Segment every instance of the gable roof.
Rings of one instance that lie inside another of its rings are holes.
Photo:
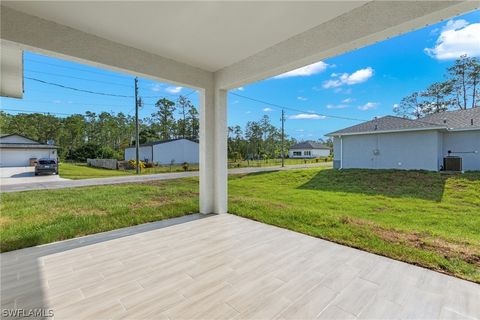
[[[296,144],[289,148],[290,150],[299,149],[326,149],[330,150],[330,147],[327,146],[321,143],[316,142],[312,141],[305,141],[307,142],[303,142]]]
[[[392,116],[387,116],[365,122],[327,134],[329,136],[362,134],[382,132],[412,131],[441,129],[445,130],[466,129],[480,129],[480,108],[472,108],[472,109],[452,111],[445,112],[434,114],[418,119],[411,119]]]
[[[31,141],[31,144],[41,144],[41,143],[37,141],[23,135],[17,134],[1,134],[0,137],[0,139],[6,138],[8,137],[17,136],[28,140]]]
[[[462,129],[474,127],[480,127],[480,107],[475,107],[477,108],[472,108],[463,110],[449,111],[428,115],[420,119],[423,121],[440,124],[452,129]]]
[[[54,145],[45,144],[29,138],[25,136],[17,134],[1,134],[0,137],[0,148],[5,149],[3,148],[18,149],[58,149],[58,147]],[[5,141],[4,142],[5,138],[12,137],[16,136],[22,138],[21,142],[15,142]]]

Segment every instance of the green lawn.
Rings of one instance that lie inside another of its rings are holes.
[[[229,211],[235,214],[329,240],[426,267],[480,283],[480,177],[480,173],[468,173],[461,175],[449,175],[421,172],[352,170],[337,171],[329,169],[316,168],[230,176],[229,183]],[[1,250],[5,251],[54,241],[182,215],[198,211],[198,180],[194,178],[136,184],[130,184],[43,191],[35,191],[3,194],[1,205]]]
[[[90,167],[82,163],[60,163],[59,170],[59,175],[63,178],[76,180],[81,179],[99,178],[131,175],[135,174],[135,170],[113,170]],[[229,168],[252,167],[262,167],[277,166],[281,164],[281,159],[272,159],[268,160],[255,160],[251,161],[229,162]],[[146,168],[141,170],[141,174],[153,174],[173,172],[184,172],[182,165],[175,165],[171,166],[167,165],[157,166],[153,168]],[[317,159],[285,159],[285,165],[310,164],[324,161],[323,159],[315,160]],[[198,164],[190,164],[188,170],[189,171],[198,171]]]
[[[135,170],[111,170],[107,169],[90,167],[85,164],[60,163],[59,170],[59,175],[63,178],[76,180],[81,179],[99,178],[120,176],[131,175],[135,174]],[[174,172],[183,172],[184,170],[181,165],[173,165],[172,167],[168,166],[159,166],[152,168],[146,168],[141,170],[141,174],[152,174]],[[198,165],[189,165],[189,171],[198,171]]]

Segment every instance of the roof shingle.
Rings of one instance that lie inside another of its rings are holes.
[[[389,131],[414,130],[417,129],[421,130],[428,129],[453,129],[480,128],[480,108],[474,108],[470,109],[444,112],[430,115],[416,120],[392,116],[387,116],[376,119],[333,132],[328,134],[330,136],[346,134],[355,134],[380,132]]]

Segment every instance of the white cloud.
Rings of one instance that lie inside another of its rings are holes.
[[[378,103],[373,102],[369,102],[363,105],[358,107],[359,110],[365,111],[369,110],[374,109],[378,106]]]
[[[155,92],[159,92],[161,89],[162,85],[157,83],[155,85],[154,83],[151,87],[151,91]]]
[[[347,108],[350,106],[342,104],[338,105],[334,105],[330,104],[325,107],[328,109],[342,109]]]
[[[245,90],[244,87],[239,87],[235,89],[239,91],[244,91]]]
[[[297,129],[294,131],[299,132],[303,132],[306,130],[302,129]]]
[[[442,32],[452,30],[456,30],[461,29],[465,27],[469,24],[466,20],[462,19],[457,19],[459,20],[450,20],[443,26],[441,30]]]
[[[398,110],[399,106],[399,104],[395,103],[397,104],[393,104],[392,109],[394,111]]]
[[[433,48],[425,48],[424,52],[433,58],[440,60],[458,59],[461,55],[466,55],[470,57],[480,57],[480,23],[470,24],[464,20],[450,20],[443,28]]]
[[[297,99],[302,101],[306,101],[309,99],[307,98],[302,96],[298,96]]]
[[[352,98],[347,98],[343,100],[342,99],[342,103],[350,103],[356,100]]]
[[[171,94],[177,94],[181,92],[183,88],[184,87],[178,86],[174,87],[172,86],[170,87],[168,87],[164,90],[167,92]]]
[[[362,69],[360,69],[350,74],[346,73],[340,75],[334,74],[331,75],[337,79],[326,80],[323,84],[323,88],[335,88],[339,87],[343,85],[352,85],[362,83],[366,81],[373,76],[374,72],[373,68],[369,67]]]
[[[279,79],[293,77],[304,76],[308,76],[320,73],[327,69],[329,65],[328,64],[323,62],[324,61],[319,61],[319,62],[303,67],[281,74],[272,78],[277,79]]]
[[[315,120],[320,119],[324,119],[327,117],[316,114],[309,114],[302,113],[298,114],[289,116],[289,119],[297,120],[302,119],[310,119]]]
[[[267,107],[262,110],[265,112],[271,112],[274,110],[268,107]]]

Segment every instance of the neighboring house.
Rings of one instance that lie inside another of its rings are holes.
[[[57,159],[57,147],[52,144],[43,144],[39,142],[23,136],[15,134],[0,135],[0,167],[14,167],[29,166],[31,163],[31,159],[38,159],[42,158]]]
[[[462,163],[461,171],[480,170],[480,107],[470,109],[445,112],[431,115],[415,120],[408,119],[392,116],[386,116],[327,134],[334,139],[334,168],[340,168],[406,169],[419,169],[435,171],[444,169],[444,158],[453,157],[460,158]]]
[[[302,142],[294,145],[290,148],[288,154],[290,158],[307,158],[328,157],[330,154],[330,147],[320,143],[309,141],[305,141],[307,142]]]
[[[199,143],[183,138],[178,139],[173,139],[148,143],[139,146],[139,158],[141,161],[150,162],[161,164],[180,163],[199,163]],[[136,147],[130,147],[125,149],[125,160],[135,160],[136,156],[135,153]]]

